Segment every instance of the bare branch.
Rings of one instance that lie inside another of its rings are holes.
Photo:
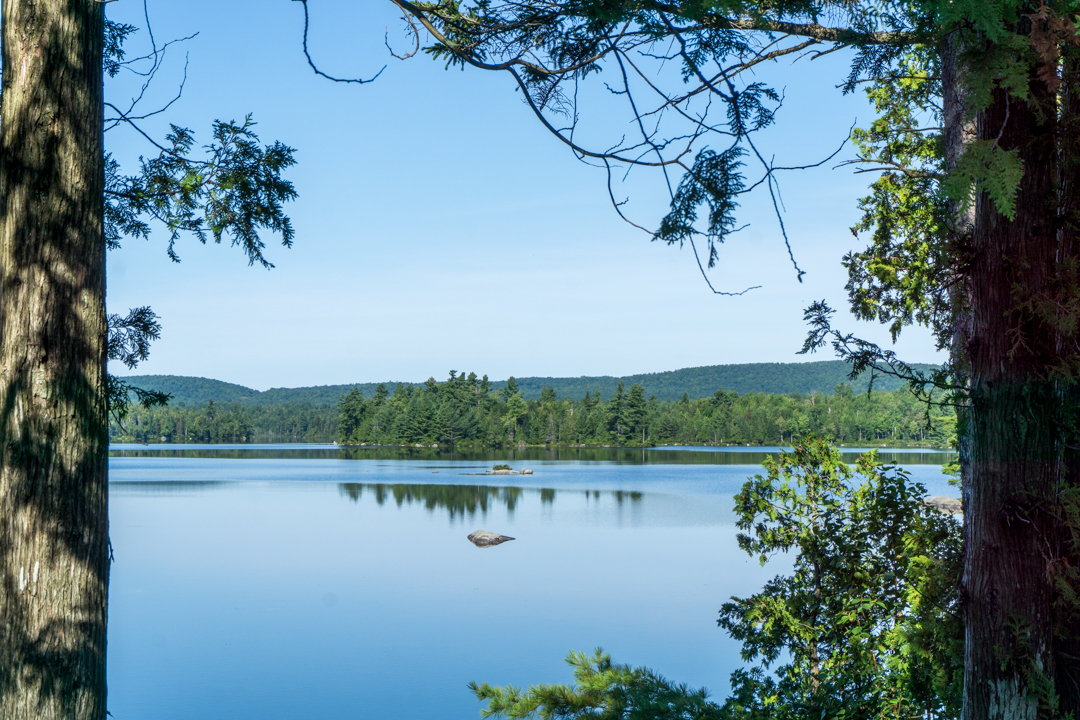
[[[397,59],[401,60],[405,60],[415,56],[420,51],[420,39],[418,30],[413,19],[403,12],[401,19],[408,25],[409,31],[413,39],[413,49],[409,52],[403,55],[398,55],[389,44],[388,35],[388,27],[384,36],[384,43],[391,55]]]
[[[724,296],[741,296],[752,290],[761,288],[763,286],[751,286],[739,292],[729,292],[716,290],[708,276],[705,269],[702,264],[693,238],[691,236],[690,241],[693,253],[701,274],[712,293]]]
[[[368,79],[350,78],[340,78],[329,75],[319,69],[311,57],[308,46],[309,24],[309,14],[307,0],[292,0],[302,4],[304,15],[303,46],[303,50],[308,63],[315,73],[320,76],[335,82],[353,84],[366,84],[371,82],[380,76],[386,68],[385,64],[374,76]]]

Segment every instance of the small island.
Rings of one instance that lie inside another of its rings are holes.
[[[500,465],[496,465],[489,471],[481,473],[465,473],[468,475],[482,475],[486,476],[497,475],[533,475],[533,469],[514,470],[509,465],[501,464]]]

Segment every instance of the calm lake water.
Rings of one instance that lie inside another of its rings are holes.
[[[480,706],[465,686],[470,680],[520,684],[570,681],[566,652],[604,647],[619,662],[649,665],[666,676],[726,696],[730,672],[740,665],[738,646],[716,627],[717,610],[731,595],[748,595],[785,568],[782,558],[763,568],[736,548],[732,497],[771,449],[535,450],[450,455],[428,450],[337,448],[325,445],[115,446],[110,461],[110,519],[115,559],[111,574],[109,644],[109,709],[116,720],[369,718],[476,719]],[[903,466],[933,494],[954,494],[939,469],[951,454],[916,451],[881,456]],[[478,550],[464,536],[481,528],[518,538],[496,547]],[[497,462],[535,469],[532,476],[475,476]]]

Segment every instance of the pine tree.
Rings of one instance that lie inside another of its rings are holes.
[[[617,386],[616,391],[611,400],[607,406],[607,426],[610,432],[614,434],[616,441],[621,443],[629,429],[626,417],[625,418],[626,404],[625,384],[621,379]]]
[[[625,403],[624,416],[629,436],[644,443],[643,433],[646,414],[646,404],[643,387],[636,383],[631,386],[630,391]]]
[[[366,412],[366,407],[363,395],[358,388],[353,388],[350,392],[340,398],[338,404],[338,441],[342,443],[349,443],[355,440],[354,436],[360,428],[364,420]],[[385,388],[380,385],[383,389],[385,398]]]
[[[379,383],[377,386],[372,399],[372,404],[376,407],[381,407],[386,401],[389,396],[385,383]]]
[[[508,440],[512,443],[516,440],[520,440],[518,433],[522,420],[527,414],[528,408],[526,403],[518,392],[514,392],[508,396],[504,418],[504,423],[506,430]]]

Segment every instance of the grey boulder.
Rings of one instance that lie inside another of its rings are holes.
[[[486,531],[481,530],[474,532],[467,536],[468,540],[478,547],[482,548],[491,547],[507,541],[514,540],[514,538]]]
[[[950,515],[962,514],[962,505],[960,500],[946,496],[934,496],[923,499],[924,504],[935,509],[940,513]]]

